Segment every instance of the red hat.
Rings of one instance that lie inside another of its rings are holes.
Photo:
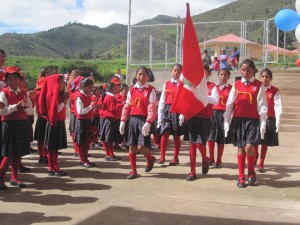
[[[20,77],[20,78],[24,79],[24,75],[19,68],[20,67],[14,66],[7,66],[5,69],[5,80],[8,73],[9,74],[13,74],[15,73],[19,75]]]
[[[121,83],[119,78],[115,76],[115,78],[114,76],[111,80],[111,82],[117,84],[115,85],[120,85]]]

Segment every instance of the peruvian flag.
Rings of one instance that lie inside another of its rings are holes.
[[[189,3],[186,4],[187,7],[186,18],[184,26],[183,47],[183,68],[180,80],[183,81],[178,83],[177,91],[172,104],[171,111],[184,115],[187,120],[192,117],[198,113],[204,108],[205,108],[208,102],[208,94],[206,77],[205,77],[203,64],[199,45],[196,33],[190,14]]]

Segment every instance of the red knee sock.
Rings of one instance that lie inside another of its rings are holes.
[[[251,155],[253,156],[248,156],[247,154],[246,158],[247,156],[248,166],[248,174],[253,174],[255,171],[254,167],[255,168],[254,164],[255,160],[255,154]]]
[[[81,162],[86,162],[86,160],[84,152],[85,150],[84,149],[84,145],[80,144],[80,145],[76,143],[75,145],[77,146],[78,154]]]
[[[206,154],[206,149],[205,145],[201,144],[197,144],[197,148],[198,148],[201,154],[202,158],[202,164],[203,166],[207,166],[207,162],[208,164]]]
[[[257,158],[259,154],[258,151],[258,145],[254,146],[254,152],[255,158]]]
[[[224,149],[224,144],[218,144],[218,148],[217,159],[216,164],[221,164],[222,163],[222,159],[221,161]]]
[[[259,167],[263,167],[262,168],[264,167],[264,163],[267,152],[268,146],[264,145],[262,145],[261,148],[261,154],[260,158]]]
[[[17,180],[18,174],[18,170],[21,163],[21,157],[16,157],[18,158],[12,158],[11,161],[11,176],[10,180],[13,181]]]
[[[209,160],[212,161],[214,161],[214,152],[215,142],[213,141],[208,141],[209,156]]]
[[[109,157],[110,155],[110,148],[109,150],[110,147],[108,142],[104,142],[103,140],[102,145],[103,143],[103,149],[104,147],[106,157]]]
[[[54,152],[54,156],[53,163],[55,170],[59,170],[58,163],[58,150],[55,150]]]
[[[192,173],[196,173],[196,153],[197,145],[195,144],[190,144],[190,150],[189,148],[190,154],[190,163],[191,171]]]
[[[55,161],[54,157],[55,159],[55,155],[54,151],[49,151],[48,154],[48,170],[50,171],[55,169]]]
[[[71,135],[74,149],[75,154],[76,153],[78,153],[78,149],[76,147],[74,139],[74,133],[73,131]]]
[[[129,152],[129,158],[131,166],[131,169],[134,173],[136,170],[136,153]]]
[[[174,159],[177,160],[178,158],[181,145],[181,143],[180,136],[176,135],[174,135],[173,139],[174,137]]]
[[[239,174],[239,178],[245,178],[244,169],[245,171],[245,161],[246,155],[244,154],[237,154],[238,168]]]
[[[168,142],[169,138],[169,134],[168,132],[164,132],[161,137],[161,142],[160,151],[161,155],[160,158],[163,162],[165,160],[165,156]]]
[[[10,160],[11,162],[10,158],[5,156],[5,157],[2,158],[0,169],[0,183],[4,183],[5,176],[10,164]]]
[[[109,146],[109,154],[111,157],[115,156],[113,145],[113,142],[108,142]]]
[[[144,155],[145,158],[149,161],[153,160],[153,155],[151,153],[147,155]]]

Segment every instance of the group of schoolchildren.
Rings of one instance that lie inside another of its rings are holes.
[[[59,150],[67,148],[66,115],[66,107],[70,106],[70,122],[69,129],[74,148],[74,154],[79,157],[79,165],[86,168],[95,167],[94,163],[89,161],[89,151],[91,144],[98,144],[98,136],[105,153],[105,161],[113,161],[122,160],[114,153],[114,143],[123,144],[129,147],[129,157],[131,170],[126,179],[134,179],[138,177],[136,163],[138,153],[143,154],[146,159],[145,172],[150,172],[156,161],[160,164],[165,164],[169,135],[174,137],[174,154],[169,163],[170,167],[178,165],[181,145],[181,136],[190,143],[190,172],[185,180],[192,181],[196,179],[196,152],[198,148],[202,157],[202,174],[207,174],[210,166],[222,168],[222,156],[225,143],[232,143],[238,147],[237,159],[239,172],[238,187],[246,187],[246,180],[244,171],[246,158],[248,162],[248,185],[254,185],[256,181],[254,165],[258,157],[258,144],[262,144],[262,148],[259,164],[259,171],[264,173],[264,161],[268,146],[278,146],[278,132],[280,125],[281,103],[278,89],[270,85],[272,74],[270,70],[265,69],[261,72],[260,81],[255,78],[256,68],[253,61],[246,59],[241,64],[240,71],[242,78],[231,85],[227,83],[231,73],[226,69],[221,69],[218,74],[219,80],[217,84],[207,81],[208,99],[208,105],[187,121],[184,116],[171,111],[172,104],[179,82],[183,82],[180,78],[182,66],[176,63],[171,70],[171,79],[165,82],[158,101],[156,89],[148,83],[149,71],[146,67],[139,67],[136,71],[134,84],[130,87],[114,77],[113,81],[95,88],[93,80],[80,76],[79,70],[73,70],[69,79],[66,92],[64,77],[58,73],[38,79],[33,101],[38,115],[34,138],[38,144],[38,150],[40,155],[39,162],[48,164],[48,176],[63,176],[67,174],[58,165]],[[21,163],[21,157],[29,153],[31,140],[28,134],[30,124],[28,118],[32,113],[31,103],[27,93],[19,88],[24,76],[18,67],[12,66],[5,69],[4,75],[7,85],[0,93],[0,114],[2,118],[1,152],[3,157],[0,168],[0,190],[8,189],[4,181],[5,176],[10,164],[12,169],[10,184],[21,188],[26,186],[18,177],[18,169]],[[152,129],[154,130],[155,144],[160,145],[160,158],[156,159],[150,150]],[[206,79],[210,76],[210,69],[204,66]],[[214,152],[215,143],[217,143],[217,156],[215,161]],[[206,143],[209,150],[207,156]]]

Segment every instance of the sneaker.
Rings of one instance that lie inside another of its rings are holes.
[[[28,186],[25,184],[20,180],[11,180],[10,183],[12,186],[18,186],[20,188],[25,188]]]
[[[20,173],[29,172],[31,169],[22,165],[21,165],[18,170]]]
[[[133,179],[137,178],[137,172],[135,171],[131,171],[127,177],[127,179]]]
[[[246,186],[245,182],[245,178],[239,178],[238,181],[237,186],[240,188],[245,188]]]
[[[60,176],[64,176],[68,174],[62,170],[58,170],[56,171],[55,171],[54,175],[60,177]]]
[[[175,166],[179,164],[179,159],[173,159],[169,162],[169,166]]]
[[[187,181],[194,181],[196,178],[196,174],[191,172],[190,172],[186,178]]]
[[[248,184],[249,186],[253,186],[256,182],[256,177],[255,173],[249,173],[248,176]]]
[[[151,171],[156,160],[157,159],[153,156],[152,155],[152,160],[147,160],[147,162],[145,168],[145,172],[150,172]]]

